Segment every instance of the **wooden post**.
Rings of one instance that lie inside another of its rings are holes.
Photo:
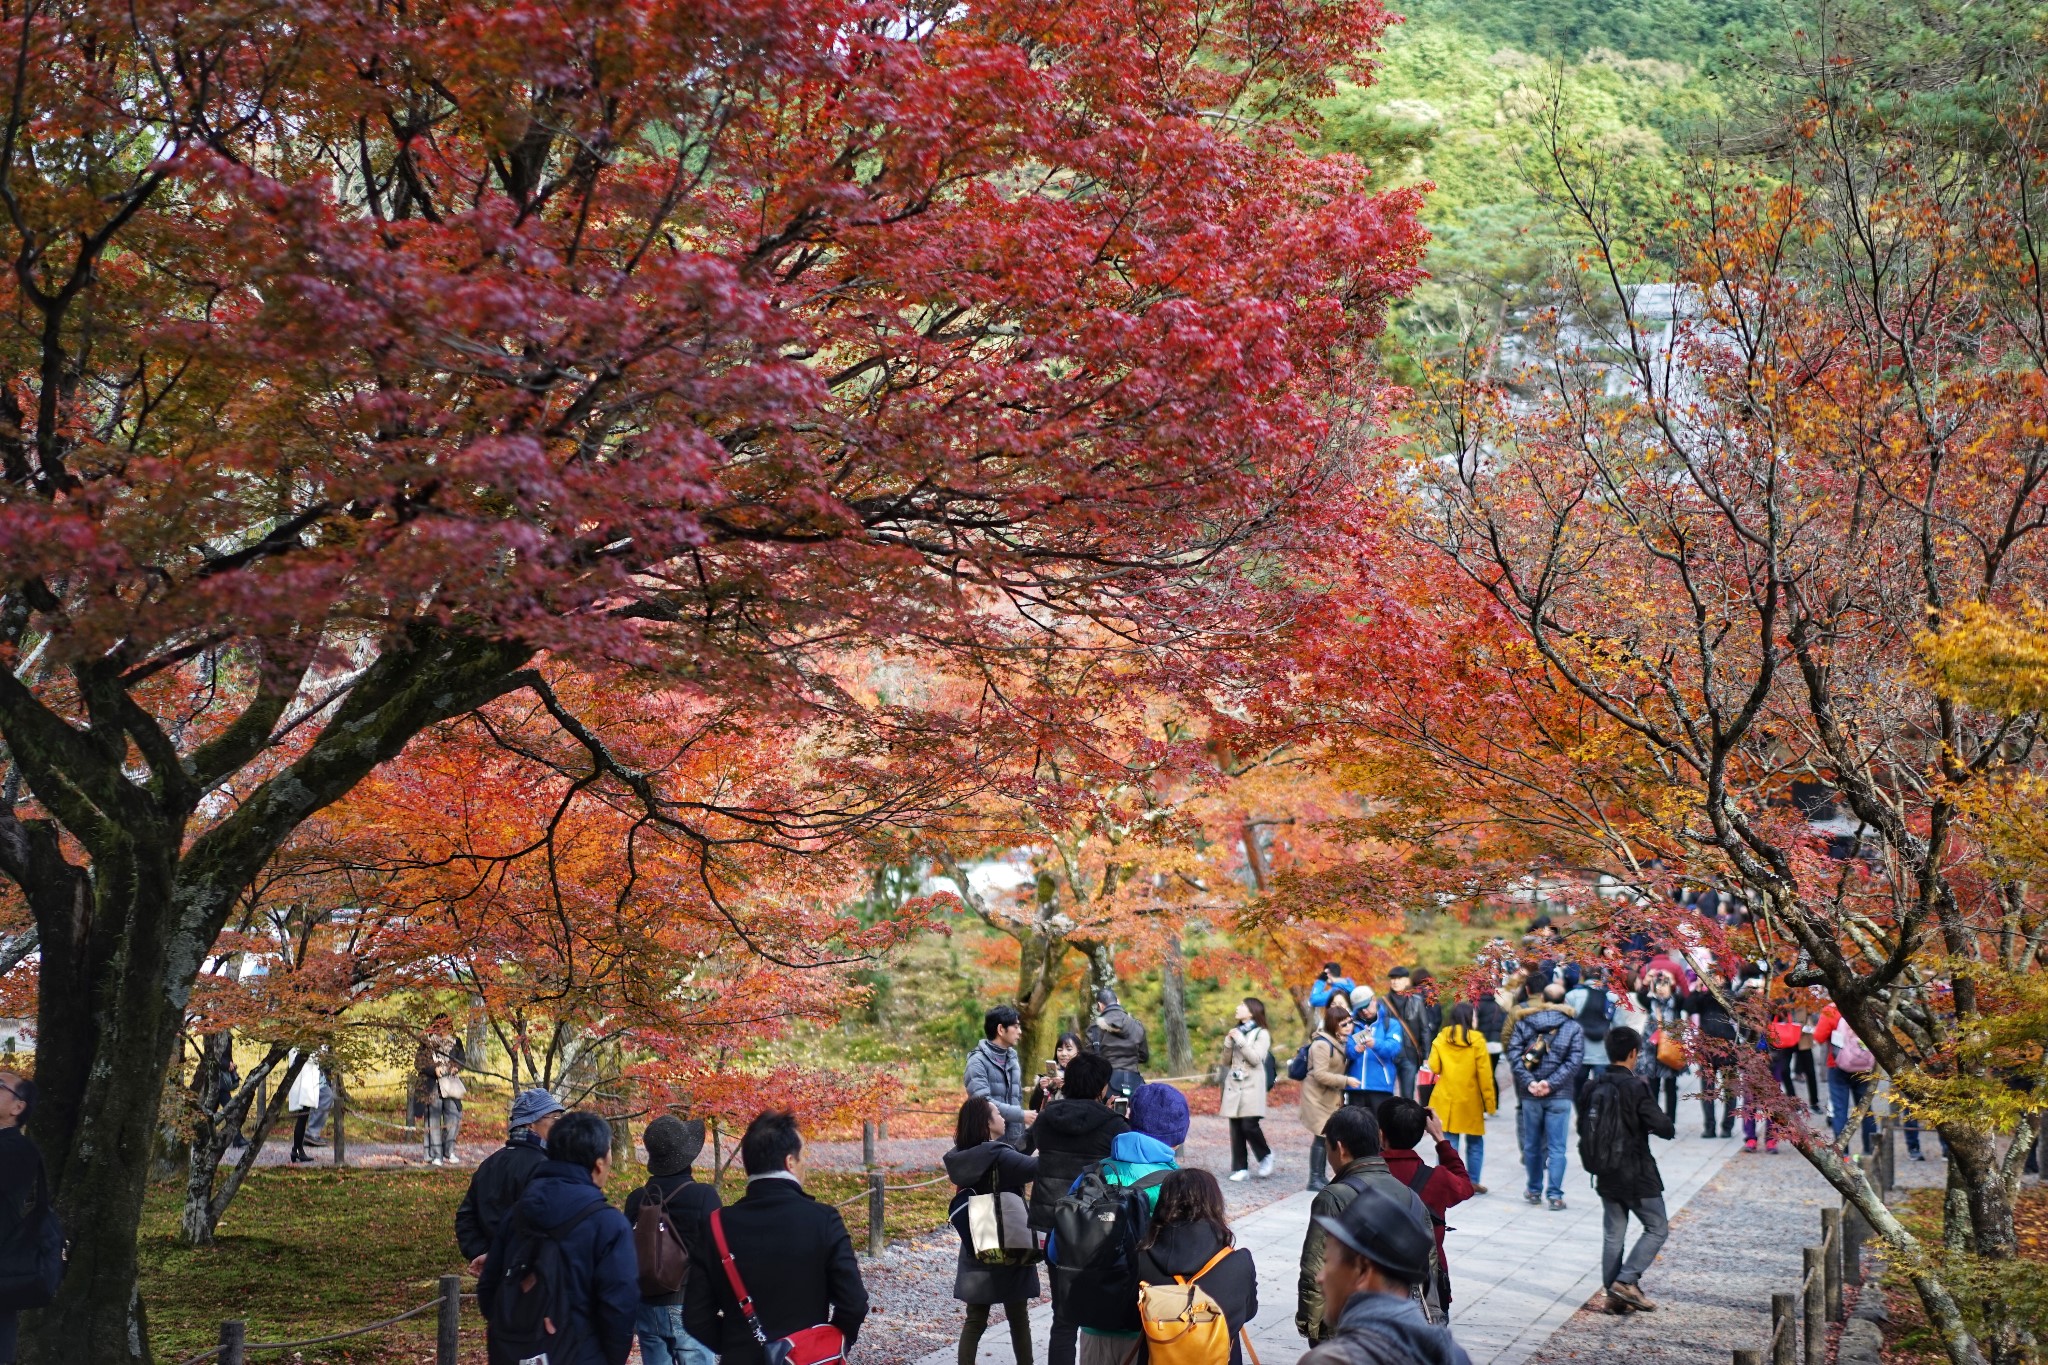
[[[332,1128],[332,1159],[335,1166],[347,1166],[346,1119],[347,1092],[342,1073],[337,1068],[332,1079],[333,1107],[330,1117]]]
[[[872,1121],[864,1121],[862,1126],[863,1168],[872,1172],[876,1165],[876,1124]]]
[[[1745,1349],[1734,1349],[1732,1365],[1763,1365],[1759,1351]]]
[[[1824,1300],[1826,1318],[1830,1322],[1841,1322],[1844,1316],[1843,1305],[1843,1261],[1842,1214],[1839,1208],[1823,1208],[1821,1215],[1823,1232]]]
[[[461,1277],[457,1275],[445,1275],[439,1278],[440,1296],[437,1324],[436,1365],[459,1365],[461,1300]]]
[[[220,1365],[245,1365],[246,1323],[241,1320],[225,1320],[220,1324],[219,1347],[216,1358]]]
[[[1822,1247],[1806,1247],[1802,1251],[1804,1296],[1801,1327],[1802,1331],[1804,1365],[1826,1365],[1825,1256]]]
[[[880,1256],[884,1246],[885,1200],[885,1178],[881,1172],[870,1172],[868,1176],[869,1192],[869,1242],[867,1254],[871,1257]]]
[[[1862,1248],[1867,1236],[1867,1226],[1859,1210],[1852,1205],[1845,1207],[1842,1219],[1843,1240],[1842,1277],[1845,1284],[1859,1286],[1863,1283],[1861,1260]]]
[[[1797,1347],[1794,1302],[1794,1296],[1788,1293],[1774,1293],[1771,1297],[1772,1338],[1770,1351],[1771,1365],[1795,1365]]]

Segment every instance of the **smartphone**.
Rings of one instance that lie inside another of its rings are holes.
[[[1042,1075],[1049,1078],[1056,1076],[1059,1070],[1055,1059],[1049,1058],[1043,1061]]]

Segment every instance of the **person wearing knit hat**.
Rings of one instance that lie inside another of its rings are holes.
[[[1427,1277],[1435,1239],[1426,1212],[1410,1191],[1391,1182],[1365,1181],[1355,1198],[1337,1214],[1314,1219],[1326,1235],[1326,1251],[1320,1271],[1324,1322],[1330,1333],[1300,1358],[1300,1365],[1468,1365],[1470,1356],[1455,1343],[1448,1328],[1430,1322],[1414,1296],[1415,1287]]]
[[[1190,1124],[1190,1112],[1186,1098],[1176,1087],[1162,1083],[1148,1083],[1138,1088],[1132,1098],[1129,1122],[1136,1132],[1148,1135],[1173,1148],[1179,1147],[1185,1140]]]
[[[509,1112],[507,1143],[484,1160],[475,1171],[455,1217],[458,1244],[463,1255],[471,1261],[471,1273],[477,1273],[495,1235],[537,1169],[545,1159],[545,1140],[554,1122],[566,1109],[549,1090],[537,1087],[518,1093]]]
[[[642,1134],[650,1180],[627,1196],[624,1211],[628,1222],[637,1226],[642,1208],[649,1200],[666,1213],[667,1226],[686,1250],[711,1246],[708,1217],[722,1205],[714,1186],[696,1181],[692,1167],[706,1144],[706,1126],[702,1120],[685,1120],[662,1114],[648,1123]],[[684,1330],[685,1281],[676,1291],[647,1297],[644,1281],[642,1302],[635,1321],[643,1365],[714,1365],[715,1353]]]
[[[1149,1207],[1157,1207],[1158,1187],[1165,1174],[1178,1169],[1176,1149],[1185,1139],[1191,1122],[1186,1097],[1171,1084],[1149,1083],[1138,1086],[1131,1097],[1128,1131],[1113,1138],[1110,1157],[1099,1164],[1100,1177],[1112,1189],[1129,1189]],[[1118,1365],[1129,1358],[1142,1327],[1137,1318],[1135,1271],[1123,1261],[1114,1267],[1073,1278],[1066,1288],[1066,1312],[1080,1327],[1078,1365]]]

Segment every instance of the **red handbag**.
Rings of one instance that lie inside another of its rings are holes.
[[[1771,1023],[1768,1027],[1769,1040],[1773,1047],[1780,1049],[1795,1048],[1801,1044],[1803,1037],[1802,1026],[1795,1020],[1779,1020]]]
[[[811,1326],[772,1341],[765,1336],[752,1300],[738,1271],[723,1230],[720,1210],[710,1214],[710,1229],[731,1289],[755,1339],[762,1346],[769,1365],[841,1365],[845,1358],[844,1335],[836,1326],[825,1324]]]

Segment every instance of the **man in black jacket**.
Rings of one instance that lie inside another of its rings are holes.
[[[1610,1062],[1587,1095],[1580,1117],[1583,1154],[1603,1203],[1603,1280],[1609,1312],[1654,1311],[1656,1306],[1639,1288],[1640,1277],[1656,1258],[1669,1233],[1660,1172],[1647,1140],[1653,1134],[1668,1140],[1675,1136],[1675,1125],[1634,1070],[1642,1044],[1639,1033],[1619,1024],[1609,1029],[1605,1039]],[[1586,1150],[1603,1128],[1599,1105],[1613,1106],[1605,1130],[1614,1136],[1611,1150]],[[1624,1261],[1623,1250],[1630,1213],[1641,1223],[1643,1231]]]
[[[709,1244],[708,1216],[721,1205],[715,1187],[695,1181],[692,1166],[705,1144],[705,1124],[700,1120],[687,1122],[665,1114],[650,1122],[642,1135],[650,1178],[647,1185],[627,1195],[624,1212],[629,1223],[637,1224],[643,1206],[650,1200],[667,1213],[668,1226],[685,1250]],[[644,1297],[636,1324],[643,1365],[712,1365],[713,1350],[688,1334],[684,1320],[685,1288],[652,1298]]]
[[[626,1365],[633,1347],[633,1326],[639,1303],[636,1262],[630,1228],[621,1213],[604,1199],[603,1187],[610,1174],[611,1129],[596,1113],[564,1114],[550,1130],[546,1161],[536,1170],[494,1240],[478,1282],[478,1300],[486,1318],[488,1365],[518,1365],[544,1354],[550,1365]],[[554,1262],[561,1274],[533,1319],[522,1320],[520,1299],[536,1287],[537,1277],[521,1274],[522,1266],[541,1241],[551,1241],[560,1251]],[[537,1324],[545,1327],[545,1344],[532,1339]]]
[[[817,1203],[800,1185],[802,1141],[793,1115],[786,1111],[766,1111],[755,1118],[741,1140],[741,1159],[749,1183],[744,1197],[718,1215],[738,1275],[752,1301],[761,1332],[770,1342],[814,1325],[837,1326],[850,1350],[868,1311],[868,1300],[848,1232],[837,1209]],[[686,1287],[685,1322],[690,1335],[716,1349],[723,1365],[763,1365],[765,1355],[734,1292],[712,1235],[691,1248],[692,1264]]]
[[[14,1072],[0,1070],[0,1259],[11,1273],[40,1275],[53,1290],[64,1253],[62,1228],[50,1206],[46,1174],[39,1150],[23,1131],[33,1110],[35,1083]],[[14,1362],[17,1349],[17,1309],[0,1309],[0,1362]]]
[[[454,1217],[459,1250],[470,1262],[470,1273],[481,1274],[484,1258],[505,1219],[540,1166],[547,1160],[545,1142],[557,1118],[566,1110],[550,1091],[536,1087],[518,1094],[511,1108],[507,1143],[479,1164]]]
[[[1070,1190],[1085,1168],[1108,1157],[1115,1137],[1130,1130],[1127,1121],[1104,1104],[1112,1072],[1111,1064],[1097,1052],[1078,1052],[1065,1071],[1062,1098],[1047,1104],[1024,1137],[1023,1152],[1038,1155],[1038,1175],[1032,1189],[1029,1211],[1031,1226],[1043,1233],[1052,1230],[1054,1206]],[[1053,1317],[1048,1355],[1050,1365],[1074,1365],[1078,1352],[1078,1325],[1066,1318],[1062,1276],[1053,1275]]]

